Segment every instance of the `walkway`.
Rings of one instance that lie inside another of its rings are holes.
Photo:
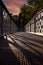
[[[3,39],[2,37],[0,40],[0,65],[43,65],[43,35],[42,37],[38,36],[37,36],[33,34],[22,32],[18,32],[13,34],[7,35],[7,39],[5,35]]]

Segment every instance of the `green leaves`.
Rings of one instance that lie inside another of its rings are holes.
[[[25,5],[21,8],[19,15],[20,19],[19,17],[20,21],[22,18],[22,25],[25,26],[29,21],[29,19],[30,21],[33,16],[33,9],[32,8]]]
[[[25,0],[29,3],[27,4],[31,5],[29,6],[24,5],[20,10],[20,12],[18,16],[14,16],[15,23],[16,23],[18,27],[21,27],[21,19],[22,21],[22,27],[24,27],[29,21],[30,20],[31,20],[34,15],[43,7],[43,0]],[[33,8],[31,7],[30,6],[34,6]]]

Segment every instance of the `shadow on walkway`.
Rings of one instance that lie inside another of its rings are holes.
[[[16,56],[15,56],[13,52],[10,48],[9,46],[9,42],[6,38],[5,40],[3,36],[1,39],[0,37],[0,65],[20,65],[20,60],[19,62]],[[15,49],[15,51],[16,51],[16,50]]]
[[[12,44],[17,48],[23,53],[23,56],[25,56],[26,59],[28,59],[28,64],[26,64],[26,65],[29,65],[30,62],[30,65],[43,65],[43,54],[42,54],[30,46],[28,45],[29,48],[33,49],[34,51],[36,51],[38,54],[37,56],[35,53],[32,52],[32,51],[23,48],[23,47],[19,46],[20,43],[18,44],[14,40],[13,38],[9,36],[14,41],[14,43],[12,43],[9,41]],[[27,46],[27,44],[26,43],[24,43],[20,40],[22,43]],[[24,58],[23,59],[24,60]],[[25,64],[24,65],[25,65]]]

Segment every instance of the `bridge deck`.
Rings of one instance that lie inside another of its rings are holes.
[[[7,35],[7,37],[4,36],[3,38],[0,38],[0,65],[43,65],[43,37],[38,36],[28,33],[26,33],[22,32],[21,34],[21,32],[19,33]]]

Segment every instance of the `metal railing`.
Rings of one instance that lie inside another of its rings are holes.
[[[3,4],[2,0],[0,0],[0,35],[6,34],[13,33],[16,31],[17,31],[17,27],[15,23],[14,24],[14,20],[11,15],[8,11],[4,4]]]
[[[32,20],[29,21],[29,23],[27,23],[26,27],[25,25],[25,30],[29,32],[32,32],[43,33],[43,9],[37,13],[32,19]]]

